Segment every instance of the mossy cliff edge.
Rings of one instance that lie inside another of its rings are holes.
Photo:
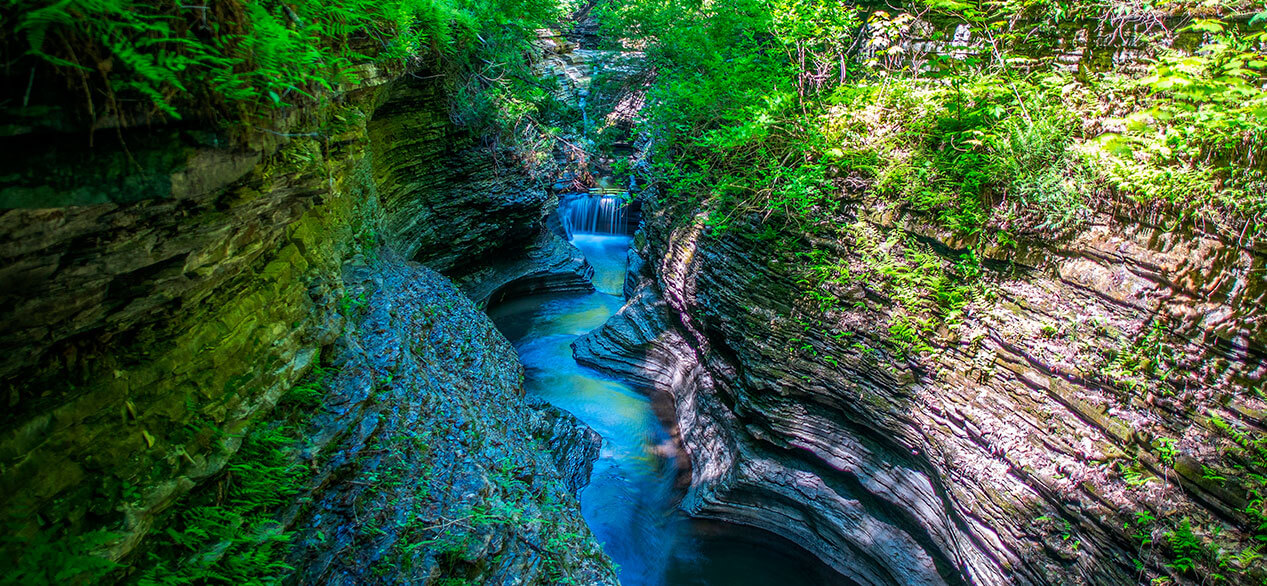
[[[59,207],[17,208],[0,212],[3,378],[8,400],[0,447],[0,513],[9,529],[4,558],[26,571],[43,567],[44,574],[9,574],[16,581],[88,576],[76,569],[88,553],[132,565],[111,575],[133,579],[151,562],[128,555],[178,517],[168,513],[187,493],[213,478],[220,487],[232,486],[239,447],[316,364],[324,346],[327,364],[383,361],[348,338],[379,297],[361,273],[354,288],[344,279],[346,265],[373,266],[375,274],[399,274],[410,259],[453,273],[473,270],[497,250],[501,261],[519,258],[526,242],[537,256],[496,273],[503,283],[533,272],[551,288],[585,288],[588,266],[541,222],[553,201],[517,164],[510,151],[485,148],[452,120],[442,79],[422,70],[390,71],[367,67],[355,88],[322,105],[293,110],[275,130],[236,142],[204,129],[169,126],[98,132],[91,148],[83,147],[87,134],[26,133],[20,129],[2,139],[7,169],[0,191],[5,202],[30,202],[32,186],[43,180]],[[496,424],[448,421],[487,429],[479,444],[509,442],[536,414],[522,405],[513,353],[487,324],[467,339],[499,348],[476,361],[493,361],[510,379],[475,386],[506,401],[510,414]],[[601,559],[566,487],[555,481],[534,492],[560,502],[549,514],[521,513],[575,526],[561,538],[546,529],[542,536]],[[332,439],[293,435],[281,451],[291,460],[313,459],[363,422],[349,419]],[[544,450],[516,447],[513,481],[535,485],[559,474],[537,466]],[[321,476],[321,491],[358,485],[359,461]],[[435,285],[406,299],[408,303],[466,304],[450,290]],[[558,460],[582,466],[595,438],[582,434],[563,451]],[[445,564],[472,562],[507,548],[487,545],[471,545]],[[401,409],[420,410],[425,392],[397,383]],[[364,558],[343,580],[392,580],[398,570],[370,574]],[[363,441],[395,442],[402,431],[387,426],[386,431],[353,433]],[[366,376],[343,385],[333,396],[384,383]],[[462,506],[488,507],[489,490],[473,490]],[[283,418],[301,430],[311,417],[290,410]],[[532,580],[554,581],[570,569],[555,566]],[[341,561],[324,559],[322,579],[333,579]],[[411,466],[425,465],[432,452],[401,456]],[[367,410],[388,395],[373,394],[354,403]],[[611,569],[588,569],[593,580],[607,580]],[[320,398],[311,399],[311,412],[329,414]],[[484,320],[467,310],[457,322]],[[456,530],[473,525],[430,520]],[[444,578],[433,562],[426,578]],[[269,573],[282,576],[292,570],[274,565]],[[546,555],[538,543],[526,559]],[[397,524],[429,525],[424,517]],[[466,578],[484,571],[463,566]],[[437,329],[451,318],[431,317]],[[460,440],[447,457],[461,456]],[[443,278],[416,276],[420,283]],[[477,409],[469,417],[492,416]]]

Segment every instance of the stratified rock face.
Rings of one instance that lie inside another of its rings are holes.
[[[537,239],[526,246],[516,255],[508,255],[501,261],[491,259],[453,277],[466,294],[481,306],[485,306],[491,301],[530,295],[563,292],[587,292],[595,290],[592,281],[593,267],[589,265],[581,251],[557,234],[548,230],[542,230]]]
[[[237,442],[200,442],[189,429],[202,421],[236,437],[256,414],[267,411],[308,368],[317,348],[332,342],[342,327],[340,268],[344,260],[373,245],[355,235],[372,231],[378,219],[362,127],[348,130],[343,142],[332,142],[328,151],[312,138],[293,141],[267,162],[249,166],[233,180],[192,196],[87,206],[6,210],[0,214],[0,262],[3,266],[0,341],[5,358],[0,373],[8,395],[0,442],[0,515],[23,536],[110,526],[124,537],[113,546],[114,556],[129,552],[154,523],[156,515],[197,482],[218,471],[238,448]],[[191,176],[220,173],[218,164],[205,169],[192,165],[178,172]]]
[[[480,146],[466,130],[452,124],[441,85],[409,76],[393,85],[367,125],[374,149],[373,165],[375,181],[379,187],[390,246],[401,255],[422,263],[451,277],[481,306],[494,292],[517,295],[535,293],[594,290],[589,280],[592,271],[581,252],[549,229],[546,220],[557,207],[557,199],[528,174],[513,152]],[[514,282],[511,289],[498,290]]]
[[[374,176],[380,191],[387,229],[393,236],[389,245],[404,257],[422,262],[446,274],[478,263],[494,251],[523,246],[536,239],[550,199],[545,190],[527,175],[520,161],[508,150],[481,148],[466,130],[452,124],[442,85],[408,76],[392,86],[367,126],[375,151],[373,159]]]
[[[1203,465],[1218,466],[1216,447],[1226,448],[1204,411],[1243,429],[1262,424],[1263,403],[1251,390],[1263,382],[1267,328],[1260,327],[1267,304],[1263,254],[1210,234],[1160,231],[1127,219],[1105,217],[1068,241],[986,251],[986,293],[969,305],[958,327],[937,333],[930,353],[906,362],[887,351],[887,324],[898,302],[865,280],[831,293],[850,302],[846,308],[824,310],[799,291],[786,259],[744,225],[720,236],[705,236],[698,222],[677,220],[648,204],[639,253],[645,263],[626,307],[605,326],[574,344],[577,359],[673,393],[679,427],[692,464],[692,485],[683,507],[691,514],[756,525],[792,538],[858,584],[1134,583],[1158,575],[1192,581],[1141,546],[1140,534],[1169,548],[1161,526],[1137,524],[1137,513],[1190,519],[1193,527],[1226,522],[1229,552],[1247,544],[1241,487],[1201,481]],[[1157,391],[1126,392],[1110,383],[1104,348],[1127,354],[1157,329],[1171,359],[1167,394]],[[915,217],[864,218],[867,202],[837,224],[876,235],[873,241],[931,245],[943,267],[957,261],[965,245]],[[843,236],[824,245],[855,271],[866,262],[862,241]],[[1169,457],[1152,437],[1175,439]]]
[[[292,580],[306,584],[445,584],[464,579],[470,583],[577,584],[615,584],[614,570],[585,525],[573,495],[587,480],[602,439],[570,415],[545,405],[527,405],[521,389],[522,371],[514,349],[482,313],[444,277],[421,266],[382,261],[347,269],[348,289],[366,295],[365,308],[335,344],[327,394],[316,418],[302,435],[312,442],[305,455],[317,472],[299,503],[307,503],[289,528],[295,530],[289,564],[297,568]]]
[[[594,463],[599,456],[602,440],[601,436],[570,413],[539,399],[530,399],[529,407],[533,410],[530,421],[533,436],[546,442],[545,447],[553,456],[556,467],[563,476],[564,486],[576,496],[589,483]]]
[[[64,172],[74,165],[56,157],[80,152],[60,145],[85,140],[83,136],[7,137],[3,145],[9,167],[25,159],[35,168],[57,158],[55,189],[33,192],[31,174],[0,179],[0,200],[29,206],[0,212],[0,376],[7,402],[0,428],[0,516],[17,544],[38,534],[53,540],[100,528],[114,532],[108,555],[119,560],[133,550],[177,498],[222,469],[239,448],[241,437],[310,368],[319,348],[335,342],[347,325],[346,314],[367,301],[342,283],[343,264],[375,257],[383,246],[461,278],[464,286],[485,297],[504,284],[528,275],[544,287],[588,290],[588,267],[579,253],[544,228],[552,199],[502,154],[481,150],[450,122],[440,82],[407,75],[399,80],[371,79],[327,107],[294,115],[323,131],[267,135],[265,143],[231,151],[206,134],[155,129],[147,140],[129,134],[127,153],[99,135],[98,156],[87,162],[145,166],[133,173],[124,170]],[[227,440],[209,441],[191,429],[215,428]],[[137,176],[147,181],[145,190],[127,191]],[[582,477],[572,467],[565,476],[572,485]],[[559,457],[573,466],[585,458]]]

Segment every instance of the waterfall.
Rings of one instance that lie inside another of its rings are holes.
[[[610,195],[582,194],[565,199],[559,212],[569,233],[610,234],[628,234],[625,204],[623,198]]]

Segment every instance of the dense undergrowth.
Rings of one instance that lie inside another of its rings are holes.
[[[1267,95],[1264,90],[1263,16],[1241,25],[1211,19],[1186,22],[1184,30],[1206,41],[1194,54],[1162,49],[1145,75],[1053,67],[1054,54],[1041,59],[1021,53],[1035,50],[1028,37],[1059,32],[1023,26],[1021,18],[1036,8],[1005,4],[988,13],[971,10],[964,3],[942,2],[923,7],[925,13],[983,25],[985,46],[914,55],[907,45],[916,40],[947,45],[946,33],[922,29],[909,14],[892,15],[827,3],[750,1],[721,6],[685,1],[669,5],[630,3],[615,11],[618,34],[654,40],[647,57],[658,75],[648,94],[647,126],[654,131],[653,167],[666,186],[666,200],[723,202],[714,224],[724,227],[728,215],[754,210],[776,211],[791,219],[808,218],[838,201],[842,179],[862,179],[884,195],[894,195],[958,233],[1006,241],[1019,233],[1053,237],[1084,219],[1087,210],[1108,203],[1146,204],[1236,230],[1252,241],[1267,207],[1267,164],[1260,155],[1267,142]],[[1074,11],[1099,15],[1085,4],[1038,3],[1071,19]]]
[[[814,347],[801,338],[813,335],[856,353],[935,363],[938,339],[955,335],[967,312],[992,306],[996,291],[982,258],[1002,258],[1015,246],[1069,239],[1091,223],[1114,217],[1173,231],[1204,231],[1237,246],[1261,249],[1267,217],[1267,16],[1261,5],[1240,2],[971,2],[928,0],[896,9],[804,0],[745,0],[723,3],[679,0],[614,4],[605,16],[610,34],[645,52],[649,75],[642,128],[649,141],[642,167],[663,204],[687,219],[706,209],[707,235],[742,238],[777,257],[770,262],[802,289],[790,355],[802,356]],[[1176,349],[1161,320],[1137,332],[1117,332],[1119,347],[1088,349],[1093,376],[1126,404],[1144,397],[1163,396],[1200,429],[1216,456],[1195,474],[1211,485],[1243,496],[1233,532],[1184,517],[1160,518],[1144,507],[1123,528],[1137,536],[1140,579],[1163,583],[1178,578],[1241,582],[1261,579],[1260,558],[1267,541],[1264,441],[1254,430],[1223,421],[1175,381]],[[861,288],[888,299],[888,323],[879,326],[886,348],[872,348],[831,320],[833,313],[869,305],[853,294]],[[1079,29],[1115,38],[1137,38],[1143,51],[1131,61],[1061,60],[1061,51]],[[1120,473],[1130,491],[1140,490],[1178,466],[1175,438],[1160,437]],[[947,259],[915,234],[930,227],[963,247],[958,259]],[[834,366],[837,356],[806,356]],[[1062,335],[1052,325],[1042,336]]]
[[[7,565],[0,584],[80,584],[121,581],[143,584],[255,584],[276,582],[292,569],[284,563],[291,534],[276,516],[297,495],[311,474],[295,455],[304,444],[301,431],[322,401],[331,371],[318,364],[309,376],[283,396],[269,421],[233,438],[207,418],[195,419],[182,432],[193,441],[241,441],[241,447],[224,471],[198,490],[182,498],[160,524],[162,531],[145,542],[145,553],[120,564],[101,556],[99,550],[115,542],[118,536],[102,529],[82,536],[50,539],[51,533],[41,533],[35,542],[16,540],[23,554]],[[143,498],[138,489],[124,481],[119,490],[123,502],[130,504]]]
[[[487,134],[512,136],[524,130],[527,116],[550,97],[548,83],[529,74],[528,43],[535,38],[535,30],[557,21],[567,6],[552,0],[303,0],[288,2],[269,0],[237,0],[190,5],[149,0],[15,0],[5,4],[0,21],[0,48],[8,81],[0,101],[9,115],[34,126],[64,117],[76,118],[91,129],[159,123],[184,118],[205,120],[249,134],[253,130],[272,131],[292,108],[324,103],[378,75],[418,71],[450,86],[457,120],[484,128]]]

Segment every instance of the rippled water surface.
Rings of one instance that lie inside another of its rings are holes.
[[[605,438],[590,484],[581,494],[583,514],[607,552],[618,565],[624,586],[698,585],[703,586],[791,586],[833,583],[820,563],[792,544],[758,530],[725,524],[687,520],[676,508],[682,493],[675,483],[679,467],[673,441],[654,412],[649,398],[628,385],[575,363],[569,346],[574,339],[602,325],[623,303],[620,297],[629,236],[577,235],[574,241],[595,268],[596,293],[534,296],[501,304],[488,312],[502,332],[515,344],[525,368],[525,389],[576,415]]]

